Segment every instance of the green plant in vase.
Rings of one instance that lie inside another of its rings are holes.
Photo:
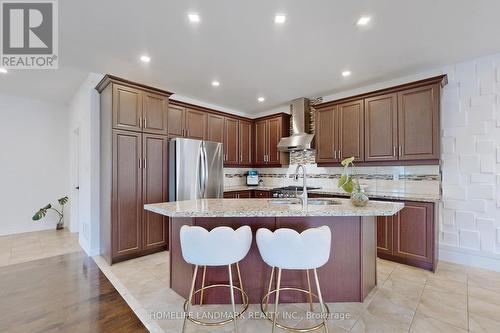
[[[66,195],[58,200],[59,205],[61,206],[60,210],[58,210],[51,205],[50,203],[43,207],[38,210],[32,218],[33,221],[37,221],[40,220],[45,217],[48,211],[51,210],[57,213],[59,220],[56,227],[57,230],[60,230],[64,228],[64,205],[68,203],[69,199]]]
[[[350,157],[341,161],[341,165],[345,168],[344,169],[341,176],[338,182],[338,187],[343,189],[345,192],[350,193],[351,202],[352,202],[354,206],[363,207],[367,205],[369,199],[364,192],[363,192],[358,179],[355,175],[354,157]]]

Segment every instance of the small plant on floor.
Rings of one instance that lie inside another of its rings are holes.
[[[56,227],[57,230],[60,230],[64,228],[64,205],[68,203],[69,199],[66,195],[58,200],[59,205],[61,206],[60,211],[53,207],[50,203],[43,207],[38,210],[32,218],[33,221],[37,221],[40,220],[45,217],[48,211],[51,210],[57,213],[59,218],[59,220]]]

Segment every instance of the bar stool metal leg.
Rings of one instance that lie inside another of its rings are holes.
[[[269,282],[268,291],[268,295],[270,294],[272,286],[272,282],[274,275],[275,267],[272,267],[272,269]],[[266,300],[265,310],[267,313],[267,310],[269,302],[269,297],[271,296],[268,296]]]
[[[202,282],[200,296],[200,306],[203,305],[204,296],[205,278],[206,274],[206,270],[207,266],[203,266]]]
[[[193,275],[192,282],[189,295],[187,306],[187,310],[185,314],[183,325],[182,332],[186,332],[185,331],[187,320],[189,313],[190,307],[192,302],[192,298],[194,290],[197,273],[198,269],[198,265],[195,265],[195,267]]]
[[[272,333],[274,333],[275,332],[278,314],[278,307],[280,291],[281,277],[281,268],[279,268],[278,271],[277,281],[276,294],[275,304],[274,313],[273,324]]]
[[[243,291],[244,290],[242,282],[241,274],[240,271],[239,264],[237,261],[236,265],[239,284],[241,290],[242,304],[244,304],[246,300],[245,297],[245,295]]]
[[[311,286],[309,270],[307,268],[306,272],[307,276],[307,280],[309,295],[310,311],[312,312],[314,311],[312,299],[312,295]]]
[[[315,270],[314,268],[314,273],[315,279],[318,295],[319,301],[320,303],[322,316],[325,330],[326,333],[328,333],[327,320],[326,316],[327,314],[325,310],[325,306],[323,302],[320,286],[316,268]]]
[[[230,292],[232,307],[233,314],[232,317],[234,322],[235,332],[236,333],[238,332],[237,322],[236,313],[235,301],[234,296],[233,281],[232,274],[232,270],[231,265],[228,265],[229,276]]]

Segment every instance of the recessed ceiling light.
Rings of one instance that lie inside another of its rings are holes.
[[[261,103],[265,101],[265,98],[263,97],[258,97],[258,102],[262,102]]]
[[[220,86],[220,82],[219,81],[215,81],[215,80],[211,82],[212,86],[216,87]]]
[[[345,71],[343,71],[342,74],[343,77],[347,77],[351,75],[351,71],[347,70]]]
[[[145,55],[144,55],[140,57],[140,60],[145,63],[147,63],[151,61],[151,58],[149,56]]]
[[[366,25],[370,22],[371,18],[372,17],[367,16],[363,16],[361,17],[360,17],[356,23],[356,25],[360,26],[364,26]]]
[[[276,14],[275,17],[275,23],[280,24],[286,23],[285,22],[286,20],[286,16],[283,14]]]
[[[8,73],[7,69],[3,68],[0,68],[0,73],[7,74]]]
[[[200,15],[196,13],[192,13],[188,14],[189,21],[195,23],[201,22],[200,21]]]

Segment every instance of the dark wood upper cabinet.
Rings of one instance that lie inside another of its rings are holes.
[[[208,114],[207,119],[207,137],[209,141],[211,141],[223,143],[224,141],[224,128],[225,124],[224,121],[225,117],[223,116],[212,114]]]
[[[147,133],[164,135],[168,135],[168,99],[166,96],[149,92],[145,92],[142,94],[143,102],[143,132]]]
[[[393,225],[393,255],[404,258],[417,261],[432,263],[434,255],[434,239],[435,235],[434,226],[434,204],[421,202],[405,202],[405,207],[399,213],[399,218],[395,219]]]
[[[113,129],[120,129],[138,131],[142,131],[142,115],[143,111],[142,96],[141,90],[130,87],[129,86],[114,84],[113,89]]]
[[[137,254],[142,250],[143,242],[142,215],[142,162],[142,134],[130,131],[113,130],[113,153],[112,206],[114,222],[111,229],[112,239],[112,253],[113,257],[127,256]]]
[[[439,159],[439,87],[437,83],[432,85],[410,89],[398,92],[398,112],[399,144],[400,148],[399,155],[399,160],[414,160]]]
[[[240,120],[239,123],[239,141],[240,165],[244,166],[248,166],[252,164],[252,124],[250,121],[246,121]]]
[[[254,154],[254,158],[255,164],[262,165],[266,164],[267,156],[267,132],[268,124],[267,120],[260,120],[255,122],[254,149],[255,153]]]
[[[168,140],[166,136],[148,134],[144,134],[142,140],[143,145],[142,150],[143,154],[142,173],[142,204],[148,204],[168,201]],[[166,218],[158,214],[149,212],[143,209],[141,205],[143,212],[143,223],[144,245],[144,249],[150,249],[167,246],[168,242],[168,224]]]
[[[339,162],[337,152],[338,148],[337,129],[337,106],[334,105],[323,109],[316,109],[316,159],[318,163],[322,162],[326,163]]]
[[[289,136],[290,126],[290,116],[285,114],[278,114],[280,115],[270,116],[260,119],[255,120],[254,125],[254,141],[253,139],[255,153],[254,154],[254,164],[257,166],[280,166],[289,164],[288,153],[280,152],[277,148],[279,141],[284,137]]]
[[[239,143],[238,145],[239,137],[239,122],[237,119],[226,117],[225,120],[225,127],[224,131],[225,135],[224,146],[224,165],[238,165],[240,157],[239,154]]]
[[[398,140],[397,107],[397,93],[382,95],[365,99],[365,119],[364,123],[365,129],[365,161],[390,161],[397,160]]]
[[[447,83],[446,74],[436,77],[384,89],[335,101],[331,101],[315,105],[316,113],[316,163],[325,165],[334,164],[344,158],[355,155],[357,161],[373,165],[389,165],[397,163],[405,165],[428,163],[433,164],[439,163],[440,153],[440,107],[439,109],[441,87]]]
[[[340,104],[339,104],[337,109],[338,117],[338,158],[341,160],[350,157],[355,157],[355,161],[364,161],[364,100],[362,99]]]
[[[282,129],[282,120],[281,116],[276,118],[272,118],[268,120],[268,158],[267,163],[272,165],[276,164],[280,164],[280,156],[281,152],[277,148],[278,143],[283,136]]]
[[[174,105],[169,105],[168,110],[168,135],[170,138],[177,137],[183,137],[185,132],[184,127],[185,129],[185,108]]]
[[[195,110],[187,108],[185,111],[185,137],[195,139],[202,140],[206,139],[207,113],[202,111]]]

